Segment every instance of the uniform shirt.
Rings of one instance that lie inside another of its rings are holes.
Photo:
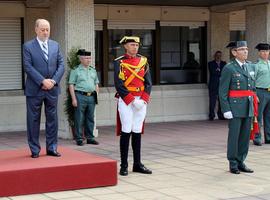
[[[235,59],[241,68],[243,68],[243,66],[241,65],[247,64],[245,62],[243,63],[237,59]]]
[[[261,59],[259,59],[255,66],[255,71],[256,87],[261,88],[270,88],[270,61],[265,61]]]
[[[76,69],[70,71],[69,84],[71,84],[75,85],[75,90],[86,92],[92,92],[96,90],[96,86],[99,82],[96,70],[92,67],[90,66],[86,68],[80,64]]]

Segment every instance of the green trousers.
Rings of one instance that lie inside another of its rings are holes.
[[[229,120],[229,130],[227,148],[227,157],[229,161],[230,167],[230,169],[236,169],[243,164],[246,157],[248,153],[250,136],[252,118],[251,117],[241,118],[234,117],[233,119]]]
[[[86,139],[90,139],[90,140],[94,138],[93,132],[94,126],[94,120],[95,104],[95,100],[93,96],[85,96],[81,94],[76,93],[77,104],[78,104],[76,108],[75,109],[75,120],[74,118],[75,126],[75,137],[76,141],[82,141],[83,139],[83,129],[84,131],[84,135]]]
[[[270,143],[270,92],[269,92],[266,90],[261,89],[257,89],[257,95],[259,99],[258,119],[258,121],[260,125],[260,131],[261,129],[262,131],[262,126],[263,124],[265,142],[268,143]],[[262,143],[262,137],[261,130],[260,133],[255,135],[255,137],[254,142],[261,143]]]

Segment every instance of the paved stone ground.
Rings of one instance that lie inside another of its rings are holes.
[[[143,156],[144,164],[153,170],[153,175],[146,175],[129,172],[131,173],[126,177],[119,177],[119,181],[118,186],[49,193],[2,198],[0,200],[46,200],[50,199],[67,200],[174,200],[229,200],[270,200],[270,145],[265,145],[258,147],[251,144],[249,153],[246,164],[256,172],[252,174],[246,174],[234,175],[228,172],[228,164],[226,157],[227,121],[196,121],[146,124],[146,133],[143,137]],[[83,151],[92,153],[119,160],[119,148],[118,143],[119,138],[114,135],[114,127],[98,127],[99,131],[99,139],[100,145],[96,146],[90,145],[85,145],[82,147],[77,147],[73,141],[65,140],[59,140],[60,145],[66,146]],[[25,133],[0,133],[0,150],[20,148],[27,146]],[[132,151],[130,151],[130,167],[132,164]],[[44,137],[41,137],[42,144],[44,145]]]

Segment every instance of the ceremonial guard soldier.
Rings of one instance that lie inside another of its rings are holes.
[[[117,135],[120,135],[120,148],[121,162],[119,174],[123,176],[128,175],[128,154],[130,137],[132,137],[131,142],[133,153],[133,172],[137,172],[147,174],[153,173],[141,163],[141,136],[143,132],[144,122],[146,114],[147,104],[148,104],[152,85],[148,62],[146,57],[138,54],[138,51],[140,43],[140,37],[126,36],[121,39],[120,43],[124,46],[126,53],[118,58],[114,62],[114,77],[115,87],[117,91],[116,96],[118,98],[117,111]]]
[[[255,66],[255,72],[256,88],[256,92],[258,96],[259,100],[259,105],[258,120],[261,127],[263,123],[264,135],[264,140],[265,144],[270,144],[270,67],[269,54],[270,48],[269,44],[265,43],[260,43],[254,48],[258,49],[259,58]],[[255,146],[256,145],[261,146],[262,144],[262,138],[261,131],[260,131],[255,135],[255,139],[253,141]]]
[[[234,174],[240,174],[240,172],[253,173],[253,170],[249,169],[245,164],[244,161],[248,153],[250,136],[253,116],[257,114],[257,97],[255,93],[254,65],[246,61],[248,54],[248,50],[246,41],[237,41],[235,42],[231,42],[227,47],[231,48],[232,55],[234,56],[234,59],[224,67],[221,76],[219,89],[219,93],[221,108],[225,118],[229,120],[229,129],[227,149],[227,156],[229,163],[230,172]]]

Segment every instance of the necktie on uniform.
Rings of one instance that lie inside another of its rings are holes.
[[[247,71],[247,67],[246,63],[242,65],[242,69],[245,71]]]
[[[46,59],[47,61],[48,59],[48,50],[47,45],[44,41],[42,44],[42,50],[44,55]]]

